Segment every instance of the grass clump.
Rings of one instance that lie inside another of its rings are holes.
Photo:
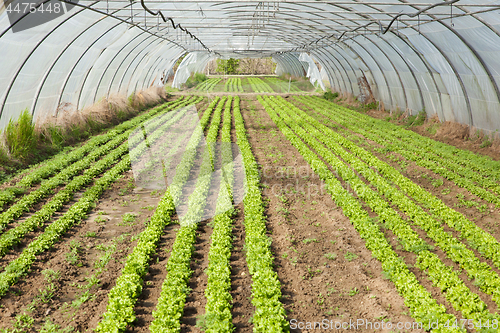
[[[409,116],[406,121],[405,126],[407,127],[422,126],[427,118],[427,116],[425,110],[423,111],[421,111],[416,115]]]
[[[481,144],[480,143],[480,148],[486,148],[491,146],[492,144],[492,143],[489,138],[488,136],[485,136]]]
[[[19,117],[17,121],[11,119],[5,130],[5,139],[8,150],[10,152],[11,156],[23,162],[28,161],[36,148],[37,138],[35,131],[35,127],[33,123],[33,119],[27,108],[25,109]]]
[[[350,262],[351,261],[352,261],[359,257],[355,254],[350,252],[347,252],[344,256],[345,259]]]
[[[63,106],[58,109],[54,117],[40,117],[34,120],[28,108],[22,111],[17,119],[11,119],[2,132],[0,143],[0,183],[4,182],[26,167],[40,162],[58,153],[71,150],[72,146],[104,131],[108,128],[118,124],[135,116],[140,112],[161,102],[167,101],[171,96],[167,94],[163,88],[153,87],[139,92],[135,92],[128,97],[120,95],[102,98],[95,104],[80,110],[70,110]],[[0,203],[3,197],[0,193]]]

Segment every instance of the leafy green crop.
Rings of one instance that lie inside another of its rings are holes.
[[[252,304],[257,308],[253,316],[254,332],[288,332],[288,323],[283,305],[280,301],[281,295],[281,286],[276,273],[273,269],[273,258],[270,247],[270,240],[266,234],[266,219],[264,215],[264,206],[259,186],[259,172],[257,163],[252,153],[251,147],[247,137],[243,119],[239,107],[239,97],[236,97],[234,112],[237,142],[242,154],[245,169],[246,193],[244,200],[245,226],[246,237],[245,241],[247,250],[246,255],[247,262],[252,279]]]
[[[213,152],[210,144],[216,140],[220,125],[222,108],[227,97],[223,97],[216,109],[212,118],[206,141],[207,145],[203,153],[203,158],[199,173],[203,177],[198,177],[194,190],[188,200],[188,209],[181,222],[182,224],[178,232],[169,258],[166,267],[168,273],[162,285],[162,288],[155,311],[153,311],[153,320],[149,328],[150,332],[154,333],[167,332],[180,332],[180,318],[183,314],[185,301],[189,290],[187,284],[191,275],[190,263],[196,237],[198,222],[202,218],[212,177],[213,163]]]
[[[444,306],[438,304],[419,282],[403,261],[392,249],[377,225],[368,215],[359,201],[350,194],[332,174],[326,165],[306,145],[277,114],[276,109],[285,116],[288,106],[283,104],[274,104],[275,98],[271,97],[263,98],[259,96],[259,100],[280,130],[297,149],[318,175],[326,184],[327,189],[336,203],[342,208],[344,212],[366,243],[366,247],[372,252],[373,256],[380,260],[384,271],[389,272],[389,277],[401,294],[405,299],[405,303],[410,309],[414,318],[418,321],[425,322],[432,318],[444,323],[448,319],[456,319],[453,315],[446,313]],[[323,158],[334,156],[329,151],[326,155],[320,152],[325,151],[324,146],[315,140],[308,140],[308,145],[320,153]],[[307,133],[295,125],[304,122],[297,118],[296,122],[287,122],[305,139]],[[415,233],[406,227],[407,235],[415,238]],[[342,167],[343,163],[331,161],[335,167]],[[357,193],[365,193],[369,195],[367,191],[358,191]],[[346,175],[348,170],[344,169]]]
[[[194,163],[197,147],[203,135],[203,130],[206,126],[213,110],[219,99],[218,96],[208,107],[200,121],[200,127],[197,127],[192,135],[180,162],[176,169],[177,171],[172,181],[173,186],[169,186],[145,230],[141,233],[137,245],[128,257],[120,276],[108,296],[108,304],[102,320],[96,328],[96,332],[121,332],[125,330],[128,324],[132,323],[135,319],[134,309],[135,303],[142,290],[143,277],[147,272],[151,255],[155,253],[157,245],[165,227],[172,222],[171,217],[175,210],[176,203],[180,200],[182,189],[189,177],[189,173]],[[186,295],[187,288],[176,291],[180,294]],[[184,278],[190,274],[188,270],[182,269]],[[189,230],[181,228],[178,235],[182,234]],[[186,236],[193,235],[188,232]]]

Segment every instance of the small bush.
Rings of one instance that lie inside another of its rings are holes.
[[[339,97],[339,93],[337,92],[333,93],[329,91],[328,91],[323,94],[323,98],[327,100],[332,101]]]
[[[191,88],[197,85],[202,82],[206,81],[208,79],[206,75],[202,73],[195,73],[191,75],[185,83],[186,88]]]
[[[36,142],[35,127],[33,123],[31,115],[26,108],[19,117],[17,121],[10,120],[5,130],[6,143],[10,153],[13,157],[25,162],[36,148]]]

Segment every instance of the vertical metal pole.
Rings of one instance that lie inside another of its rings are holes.
[[[454,27],[453,18],[453,4],[450,4],[450,12],[451,22],[451,26]]]

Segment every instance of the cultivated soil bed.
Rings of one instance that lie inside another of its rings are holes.
[[[241,109],[252,150],[259,165],[263,197],[266,204],[267,227],[276,270],[282,286],[282,300],[292,332],[316,332],[314,329],[295,329],[301,323],[337,323],[369,322],[414,323],[407,307],[391,281],[386,279],[380,263],[365,246],[365,242],[327,192],[324,184],[276,126],[256,98],[256,94],[246,90],[241,96]],[[133,172],[129,170],[103,194],[96,207],[83,222],[73,228],[51,249],[38,257],[29,274],[12,287],[0,301],[0,329],[22,325],[23,315],[28,314],[34,321],[31,329],[25,331],[39,331],[43,325],[57,327],[65,332],[93,332],[105,312],[109,293],[120,275],[127,256],[137,244],[137,235],[144,230],[164,192],[160,190],[148,190],[136,187]],[[400,163],[375,150],[378,145],[344,129],[348,138],[394,167],[404,175],[445,202],[500,240],[500,211],[488,203],[487,210],[460,206],[459,197],[485,204],[451,182],[413,163]],[[237,202],[232,231],[234,248],[230,257],[233,306],[232,310],[235,332],[249,333],[253,331],[252,318],[255,309],[251,302],[252,280],[246,263],[245,232],[245,211],[240,197]],[[148,328],[167,273],[165,269],[179,225],[175,223],[166,227],[155,254],[151,258],[148,274],[144,277],[143,290],[135,306],[136,322],[127,328],[127,332],[149,332]],[[212,219],[200,222],[191,267],[193,273],[187,286],[192,290],[187,297],[181,324],[181,332],[203,332],[198,322],[205,312],[206,273],[212,230]],[[420,270],[410,266],[411,270],[437,301],[445,305],[449,313],[460,316]],[[44,231],[40,230],[28,234],[23,242],[0,259],[0,264],[3,268],[20,254],[25,245]],[[384,233],[395,251],[410,265],[414,265],[416,256],[402,250],[393,233],[382,227]],[[480,295],[491,310],[498,310],[490,297],[482,293],[476,285],[461,272],[462,281],[474,292]],[[284,94],[286,98],[328,126],[335,127],[327,119]],[[434,250],[444,263],[458,270],[459,266],[447,259],[442,251]],[[380,328],[366,330],[362,324],[361,332],[394,332],[394,329]],[[55,214],[54,219],[60,217],[81,195],[81,191],[62,211]],[[207,200],[212,204],[216,201],[217,193],[211,190]],[[191,173],[195,177],[202,161],[198,158]],[[421,230],[412,226],[422,239],[433,243]],[[205,100],[198,107],[200,118],[209,101]],[[493,266],[491,262],[475,252],[480,261]],[[416,329],[405,329],[398,332],[424,332]],[[233,118],[232,141],[236,142]],[[457,238],[457,232],[444,228]],[[442,180],[442,185],[434,186],[436,180]],[[376,215],[364,205],[371,217]],[[213,95],[224,95],[228,93],[217,92]]]

